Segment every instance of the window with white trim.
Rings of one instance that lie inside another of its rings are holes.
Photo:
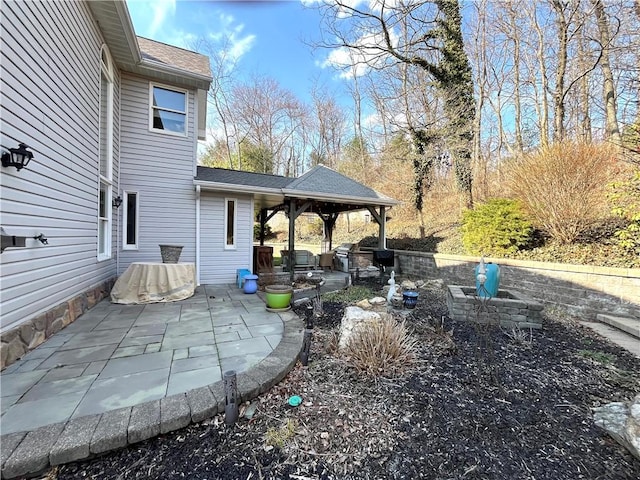
[[[101,52],[99,122],[99,173],[98,196],[98,220],[97,257],[99,261],[111,258],[112,208],[113,147],[113,67],[109,52],[106,45],[102,45]]]
[[[236,199],[226,198],[225,201],[225,249],[236,249],[236,209],[237,203]]]
[[[123,223],[124,227],[123,238],[123,250],[138,250],[139,216],[139,196],[138,192],[127,192],[123,192],[124,197],[123,206]]]
[[[187,120],[187,91],[150,83],[150,112],[149,127],[151,131],[186,136]]]

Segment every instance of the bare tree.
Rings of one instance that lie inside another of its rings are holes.
[[[246,139],[255,145],[267,148],[273,157],[274,161],[273,171],[263,173],[278,173],[290,176],[296,169],[302,151],[292,148],[293,141],[300,139],[302,134],[308,114],[304,105],[289,91],[282,88],[275,79],[264,77],[253,78],[252,83],[237,85],[233,91],[233,99],[231,104],[235,117],[235,128],[239,131],[246,132]]]
[[[227,167],[231,169],[242,169],[240,151],[240,142],[239,133],[236,129],[233,110],[230,108],[232,87],[237,68],[236,59],[230,54],[231,50],[230,39],[226,36],[219,44],[209,40],[202,39],[198,41],[195,50],[199,50],[209,56],[212,70],[212,81],[208,96],[208,105],[213,109],[214,123],[214,129],[210,128],[210,134],[215,138],[215,142],[224,144],[224,148],[216,148],[215,151],[226,155]],[[211,149],[209,153],[213,153],[214,149]],[[220,131],[216,131],[219,127]]]

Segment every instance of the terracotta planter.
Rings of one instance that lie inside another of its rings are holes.
[[[278,311],[289,310],[293,293],[293,287],[286,285],[270,285],[265,287],[266,306],[268,310],[274,310]]]

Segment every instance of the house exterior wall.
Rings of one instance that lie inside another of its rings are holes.
[[[0,139],[3,147],[12,148],[22,141],[32,149],[34,158],[28,167],[18,172],[13,167],[3,168],[0,177],[0,220],[7,234],[26,237],[26,247],[7,249],[0,255],[0,324],[5,346],[5,333],[31,321],[45,312],[101,285],[108,285],[116,275],[115,220],[110,260],[97,261],[99,153],[100,50],[104,40],[85,2],[8,2],[2,1],[2,36],[0,88],[2,92]],[[118,180],[119,136],[119,76],[116,70],[114,83],[113,193]],[[40,233],[48,237],[49,245],[43,245],[32,237]],[[76,319],[72,314],[65,321]]]
[[[227,195],[205,192],[201,194],[200,257],[200,284],[235,284],[236,270],[242,268],[252,270],[253,238],[253,213],[254,207],[252,197],[244,195]],[[225,249],[224,211],[226,198],[233,198],[237,200],[237,216],[236,223],[237,233],[235,249]]]
[[[150,80],[123,73],[121,84],[122,101],[121,114],[121,168],[119,192],[137,192],[139,196],[139,233],[137,250],[122,249],[124,229],[122,222],[123,208],[118,211],[120,225],[118,242],[119,250],[118,274],[122,274],[131,262],[161,262],[159,244],[184,245],[179,262],[195,262],[195,240],[196,234],[194,177],[197,145],[195,90],[188,91],[187,136],[178,136],[149,130],[150,99],[149,94]]]

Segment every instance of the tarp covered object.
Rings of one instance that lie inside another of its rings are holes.
[[[169,302],[181,300],[191,297],[195,290],[195,265],[191,263],[168,264],[160,263],[135,262],[131,264],[125,272],[117,280],[111,292],[111,302],[121,304],[141,304],[161,302]]]

